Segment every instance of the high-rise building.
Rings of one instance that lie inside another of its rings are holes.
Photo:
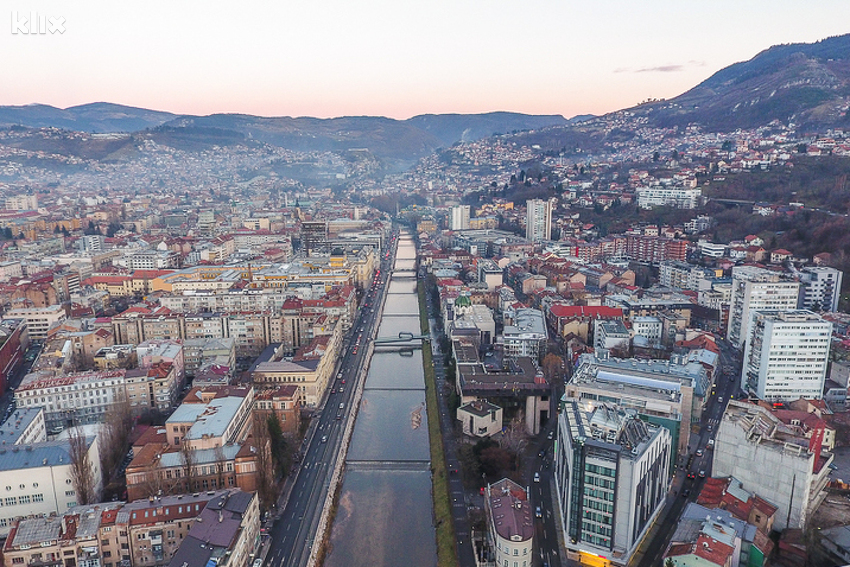
[[[324,221],[305,221],[301,223],[301,247],[307,257],[316,254],[328,253],[328,224]]]
[[[451,208],[450,230],[456,231],[457,230],[468,230],[470,227],[470,205],[460,205]]]
[[[800,307],[813,311],[837,311],[843,277],[843,273],[835,268],[821,266],[817,267],[806,267],[801,270],[801,277],[802,289],[800,295]]]
[[[552,201],[537,199],[527,200],[526,238],[534,242],[551,239]]]
[[[575,561],[596,560],[601,556],[608,558],[611,565],[626,565],[649,527],[663,507],[666,500],[670,471],[671,436],[668,429],[642,421],[634,411],[624,410],[613,404],[599,404],[590,412],[585,411],[586,404],[581,400],[564,396],[561,401],[558,423],[558,441],[555,454],[556,514],[564,532],[568,558]]]
[[[822,395],[828,362],[832,329],[832,323],[809,311],[759,312],[754,313],[744,354],[744,362],[742,374],[742,388],[766,401],[791,401],[802,397],[808,399],[820,399]]]
[[[38,208],[37,199],[37,195],[15,195],[6,197],[5,202],[5,210],[34,210]]]
[[[752,313],[756,311],[772,311],[795,310],[797,307],[800,283],[783,279],[780,273],[752,266],[739,266],[732,269],[732,289],[727,338],[735,347],[741,349],[748,337],[748,331],[752,318]]]

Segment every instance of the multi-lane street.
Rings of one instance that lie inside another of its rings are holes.
[[[721,419],[729,399],[737,399],[743,395],[739,388],[740,383],[741,365],[736,351],[726,341],[720,340],[716,343],[720,349],[720,361],[718,373],[714,381],[714,387],[707,398],[698,432],[692,433],[687,454],[682,456],[674,477],[672,492],[664,509],[658,519],[654,537],[649,543],[644,554],[638,563],[638,567],[652,567],[661,564],[661,557],[675,530],[676,525],[687,502],[695,501],[707,478],[711,476],[712,470],[713,445]]]
[[[306,565],[317,537],[317,532],[339,452],[344,440],[344,433],[352,415],[352,402],[360,381],[365,379],[365,373],[361,373],[369,350],[367,346],[377,328],[379,308],[387,289],[397,240],[394,236],[390,246],[391,253],[383,256],[380,270],[361,302],[361,307],[343,346],[344,354],[341,358],[338,372],[318,408],[302,444],[300,462],[295,473],[296,477],[289,493],[283,495],[278,505],[282,510],[268,533],[269,540],[264,565],[298,567]]]

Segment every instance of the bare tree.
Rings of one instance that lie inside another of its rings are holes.
[[[94,503],[98,501],[97,486],[92,463],[89,456],[89,444],[85,435],[78,426],[69,430],[69,453],[71,465],[71,475],[74,488],[76,492],[76,502],[81,505]]]
[[[542,365],[544,374],[545,377],[550,384],[554,383],[561,375],[561,371],[563,362],[563,359],[555,354],[549,352],[543,359]]]
[[[247,442],[252,444],[254,450],[257,475],[257,490],[261,508],[268,510],[275,501],[277,496],[274,478],[274,470],[268,424],[266,420],[260,419],[255,422],[252,435]]]
[[[221,489],[225,487],[225,477],[226,457],[224,453],[222,445],[217,445],[214,450],[215,460],[215,470],[217,477],[217,488]]]
[[[111,405],[106,413],[100,437],[100,462],[105,486],[109,483],[114,472],[119,469],[129,447],[129,440],[133,425],[133,416],[128,400],[122,397]]]
[[[197,471],[195,450],[188,441],[184,439],[181,444],[180,450],[181,458],[183,465],[183,475],[186,487],[185,492],[191,493],[195,490],[193,486],[196,482]]]

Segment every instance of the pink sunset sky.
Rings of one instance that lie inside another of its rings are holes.
[[[266,115],[310,116],[381,115],[400,119],[424,113],[475,113],[502,110],[538,114],[599,114],[631,106],[648,98],[670,98],[687,90],[720,69],[778,43],[809,42],[850,31],[850,1],[822,0],[816,3],[779,0],[645,1],[583,0],[461,0],[399,1],[284,0],[276,2],[164,1],[10,1],[0,13],[0,49],[4,79],[0,83],[0,105],[43,103],[61,107],[103,101],[189,114],[232,112]],[[33,12],[61,23],[64,31],[35,33],[21,21]]]

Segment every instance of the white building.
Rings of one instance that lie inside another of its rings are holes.
[[[470,226],[470,205],[459,205],[451,208],[451,216],[449,230],[468,230]]]
[[[636,413],[608,404],[600,404],[588,413],[583,400],[565,397],[561,401],[558,422],[558,441],[555,454],[556,516],[564,533],[568,559],[575,561],[598,560],[598,556],[606,557],[613,565],[625,566],[665,503],[669,484],[672,445],[670,433],[666,428],[649,424],[637,417]]]
[[[43,340],[47,338],[48,331],[53,325],[57,325],[66,319],[66,313],[62,306],[58,305],[53,306],[24,308],[12,309],[5,314],[5,318],[21,318],[26,320],[28,333],[31,340]]]
[[[821,399],[827,370],[831,340],[832,324],[811,311],[799,310],[776,312],[755,312],[750,328],[750,334],[745,346],[741,384],[743,389],[766,401],[791,401],[802,397],[808,399]]]
[[[658,186],[653,187],[644,187],[636,189],[637,203],[640,208],[647,209],[651,209],[657,206],[670,206],[681,209],[694,209],[700,204],[702,196],[701,189],[696,188],[670,187]]]
[[[5,210],[34,210],[38,208],[37,195],[33,194],[34,195],[21,195],[7,196],[5,200]]]
[[[0,281],[7,281],[12,278],[21,278],[23,275],[22,266],[20,261],[6,261],[4,262],[0,262]]]
[[[107,371],[87,372],[55,376],[44,377],[36,373],[27,374],[15,392],[16,405],[20,408],[44,407],[44,417],[48,430],[60,430],[71,423],[99,423],[107,411],[115,402],[126,399],[125,378],[125,371],[120,369]]]
[[[594,349],[619,350],[627,353],[629,348],[630,340],[630,334],[623,321],[619,319],[605,320],[607,319],[593,319],[593,329]]]
[[[84,253],[96,253],[105,250],[105,236],[98,234],[93,235],[85,235],[77,241],[76,245],[79,250]]]
[[[60,513],[78,504],[71,468],[70,444],[67,440],[46,441],[44,413],[40,408],[18,409],[0,429],[0,435],[5,443],[0,448],[0,484],[3,488],[0,506],[0,537],[7,537],[15,519]],[[88,457],[96,483],[95,491],[99,494],[102,485],[97,437],[87,436]]]
[[[519,485],[507,478],[487,486],[485,498],[488,526],[488,532],[495,552],[495,565],[502,567],[531,567],[534,563],[533,543],[534,529],[531,505],[527,491]]]
[[[663,322],[658,317],[650,316],[635,316],[630,319],[634,336],[641,336],[645,338],[652,344],[657,344],[661,342],[663,331]]]
[[[505,325],[503,329],[502,341],[505,355],[510,358],[529,357],[537,361],[546,344],[548,333],[543,313],[539,309],[523,308],[516,310],[512,325]]]
[[[533,242],[538,242],[544,240],[551,240],[552,202],[547,200],[533,199],[527,201],[526,234],[526,238]]]
[[[771,311],[796,310],[800,286],[799,282],[783,280],[779,273],[752,266],[735,266],[732,271],[732,294],[730,302],[729,322],[726,339],[739,349],[743,348],[749,334],[748,330],[752,319],[752,313],[756,311]]]
[[[802,289],[800,296],[800,307],[813,311],[827,311],[832,312],[837,311],[844,273],[834,268],[820,266],[822,267],[806,267],[802,269],[801,274]]]
[[[714,477],[734,477],[755,494],[763,495],[778,507],[773,528],[780,531],[787,528],[805,528],[806,522],[826,495],[824,490],[828,481],[833,455],[822,450],[820,444],[810,451],[810,440],[802,436],[792,427],[786,425],[767,409],[747,402],[730,400],[719,426],[714,449],[712,472]]]

